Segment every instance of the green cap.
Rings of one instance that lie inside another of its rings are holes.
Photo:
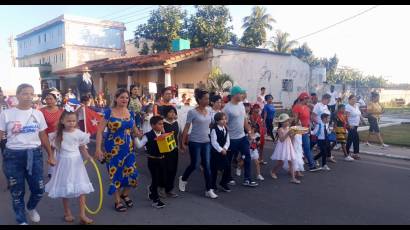
[[[238,94],[243,94],[247,92],[244,90],[239,86],[235,86],[233,87],[232,87],[230,92],[231,96],[234,96]]]

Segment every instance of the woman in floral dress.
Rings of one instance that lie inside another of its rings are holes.
[[[111,108],[106,110],[104,116],[105,119],[99,124],[99,128],[96,139],[96,158],[105,160],[111,183],[109,186],[108,194],[110,195],[114,194],[115,202],[115,210],[119,212],[125,212],[129,208],[133,206],[133,202],[128,196],[131,187],[136,187],[137,182],[136,180],[138,175],[136,163],[136,156],[134,152],[133,136],[137,131],[133,112],[129,112],[127,108],[129,99],[129,92],[125,89],[119,89],[115,95],[114,106]],[[103,137],[103,132],[106,127],[108,132],[104,138],[104,145],[106,152],[104,155],[101,149],[101,145]],[[123,200],[126,206],[120,201]]]

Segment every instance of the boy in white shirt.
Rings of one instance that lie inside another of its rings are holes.
[[[312,135],[316,135],[318,138],[318,145],[320,149],[320,153],[316,156],[314,160],[317,160],[320,156],[322,159],[322,170],[326,170],[328,171],[331,169],[327,166],[326,162],[328,154],[329,156],[330,150],[330,144],[328,136],[329,133],[330,135],[330,127],[329,120],[330,114],[328,113],[322,113],[320,117],[322,122],[316,124],[315,128],[311,133]]]

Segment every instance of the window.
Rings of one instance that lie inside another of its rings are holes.
[[[57,63],[58,59],[57,55],[58,54],[54,55],[54,63]]]
[[[283,79],[282,82],[282,89],[283,91],[292,92],[293,90],[293,80],[291,79]]]
[[[41,64],[41,57],[39,60],[39,64]]]
[[[50,56],[48,56],[48,64],[50,64]]]
[[[38,43],[41,44],[41,37],[42,36],[38,35]]]
[[[60,61],[63,62],[64,60],[64,54],[62,52],[60,55]]]
[[[46,43],[46,33],[44,33],[44,43]]]
[[[182,83],[182,88],[193,89],[194,89],[194,84],[192,83]]]

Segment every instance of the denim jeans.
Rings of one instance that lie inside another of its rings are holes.
[[[211,146],[209,142],[205,143],[189,142],[188,145],[189,145],[190,159],[190,164],[186,169],[182,177],[182,181],[187,181],[192,172],[199,167],[199,161],[201,158],[201,164],[203,168],[203,175],[204,173],[206,191],[209,191],[211,188],[211,177],[210,160],[211,156],[210,152]]]
[[[25,211],[25,204],[24,200],[25,190],[25,180],[27,180],[31,194],[26,209],[31,210],[35,209],[38,203],[42,198],[44,191],[43,168],[43,160],[41,148],[21,150],[12,150],[6,148],[3,154],[3,171],[7,179],[11,195],[13,208],[16,215],[16,221],[19,223],[27,222]],[[27,162],[31,162],[31,157],[32,155],[32,163],[30,166]]]
[[[231,173],[231,163],[233,159],[237,157],[239,152],[243,155],[245,156],[244,163],[244,180],[251,180],[251,163],[250,150],[250,146],[249,141],[245,135],[243,138],[237,139],[230,139],[230,145],[228,153],[228,158],[229,168],[228,172],[229,174],[229,178],[232,178]]]
[[[308,161],[309,167],[311,169],[315,167],[315,162],[314,164],[313,156],[311,151],[310,136],[309,134],[303,134],[302,137],[302,145],[304,154]]]

